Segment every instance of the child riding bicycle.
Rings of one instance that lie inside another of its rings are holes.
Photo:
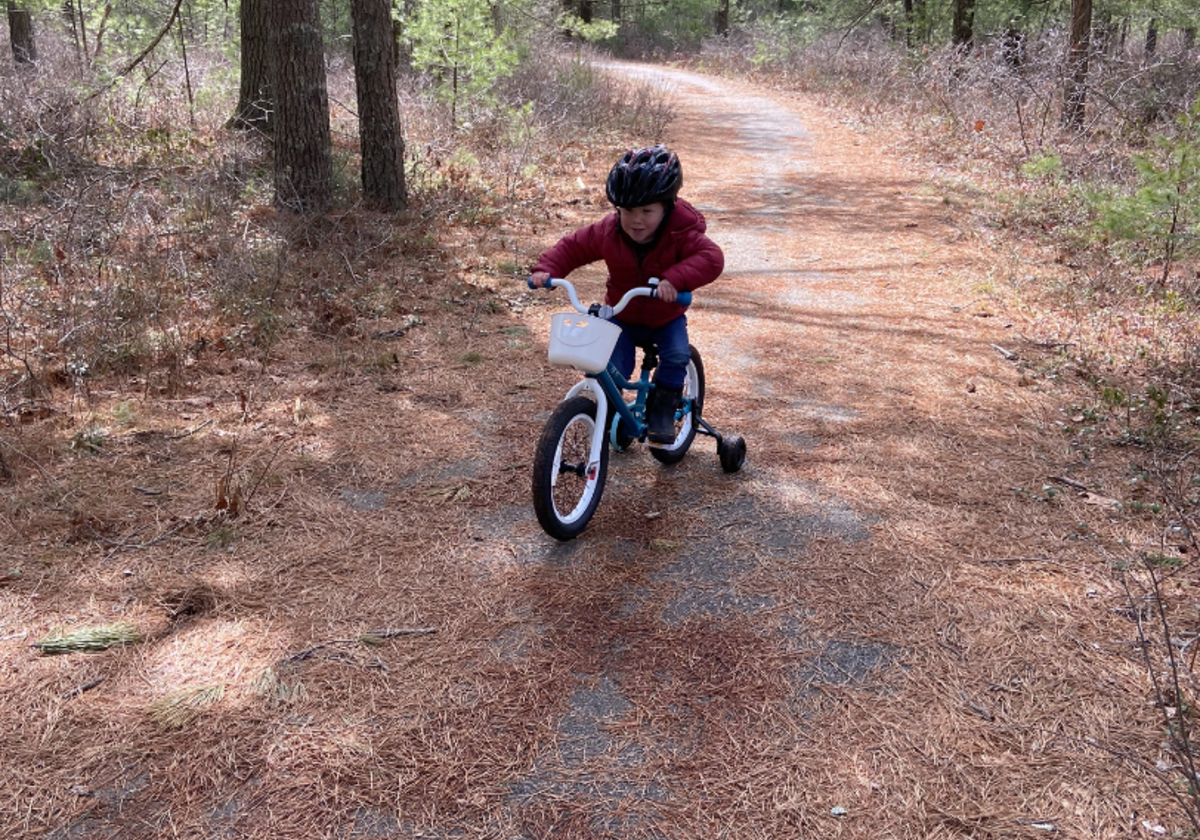
[[[609,172],[605,193],[617,211],[567,236],[540,256],[529,276],[533,286],[544,286],[552,277],[563,278],[576,269],[602,259],[608,270],[605,303],[614,306],[628,290],[645,285],[653,278],[659,278],[657,296],[637,298],[613,321],[623,329],[610,360],[627,379],[632,376],[637,346],[656,345],[659,363],[647,408],[648,438],[653,443],[671,443],[675,437],[674,420],[680,401],[690,355],[685,308],[676,301],[678,292],[691,292],[717,279],[724,268],[724,253],[705,233],[707,224],[699,211],[677,196],[683,181],[678,155],[659,145],[627,151]]]

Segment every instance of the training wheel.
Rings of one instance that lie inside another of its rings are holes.
[[[730,435],[722,439],[718,445],[718,454],[721,466],[726,473],[734,473],[739,471],[745,462],[746,452],[746,445],[744,439],[739,435]]]

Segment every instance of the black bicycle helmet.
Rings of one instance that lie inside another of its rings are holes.
[[[608,199],[614,206],[621,208],[635,208],[658,202],[673,204],[682,185],[682,171],[678,156],[661,145],[630,150],[612,167],[607,180],[606,191]]]

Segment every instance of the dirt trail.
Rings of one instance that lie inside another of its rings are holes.
[[[823,834],[861,836],[1121,835],[1142,815],[1144,832],[1160,829],[1164,807],[1127,778],[1128,800],[1107,800],[1122,749],[1137,739],[1120,728],[1138,701],[1138,663],[1126,657],[1129,623],[1113,620],[1123,600],[1100,558],[1078,543],[1098,517],[1078,503],[1065,510],[1038,503],[1053,475],[1086,475],[1088,466],[1043,431],[1062,415],[1033,370],[1012,362],[999,348],[1029,349],[1020,327],[987,294],[1011,267],[966,210],[877,146],[882,135],[853,131],[852,117],[734,84],[672,70],[626,68],[626,73],[659,80],[676,93],[682,116],[671,135],[687,166],[686,192],[704,211],[729,260],[724,280],[702,293],[692,318],[694,340],[709,360],[709,420],[747,434],[754,467],[734,480],[710,479],[703,459],[692,459],[677,486],[696,516],[678,557],[664,567],[692,621],[746,629],[789,661],[774,677],[786,698],[771,747],[731,757],[731,793],[775,814],[762,836],[782,837],[780,824],[794,823]]]
[[[167,604],[172,617],[144,647],[95,659],[35,659],[7,640],[4,656],[31,691],[19,726],[0,729],[12,766],[43,771],[4,776],[10,837],[307,837],[541,838],[1034,837],[1115,837],[1178,820],[1163,795],[1121,769],[1112,751],[1158,757],[1119,584],[1099,574],[1080,530],[1096,510],[1040,497],[1048,476],[1086,469],[1038,428],[1058,416],[1050,398],[992,345],[1013,345],[1017,329],[985,294],[998,259],[959,208],[878,147],[878,140],[809,103],[673,70],[627,70],[666,79],[681,112],[667,139],[684,160],[685,195],[704,212],[728,259],[726,276],[697,296],[690,325],[708,372],[707,419],[748,439],[749,463],[740,475],[722,474],[711,442],[701,437],[683,464],[667,470],[639,451],[613,457],[603,505],[581,539],[561,545],[541,534],[528,501],[528,466],[539,426],[573,378],[538,363],[553,299],[512,291],[521,311],[486,314],[484,333],[416,330],[396,343],[395,370],[366,373],[354,352],[314,369],[315,342],[255,379],[253,424],[231,390],[211,396],[244,451],[272,452],[278,500],[227,548],[158,546],[113,560],[109,546],[62,546],[63,570],[5,590],[6,631],[33,634],[92,612],[148,620]],[[137,443],[136,483],[153,488],[158,462],[190,463],[193,475],[219,475],[231,456],[212,428],[192,437]],[[178,686],[223,685],[221,702],[177,728],[157,726],[144,712]],[[367,628],[437,628],[367,649],[351,644]],[[603,209],[563,203],[544,244]],[[100,674],[106,682],[84,694],[58,699]],[[600,294],[597,274],[582,272],[581,288]],[[200,419],[181,406],[177,429]]]

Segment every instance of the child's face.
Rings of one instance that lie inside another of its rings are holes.
[[[618,208],[621,228],[635,242],[642,244],[649,242],[657,230],[663,219],[665,212],[664,203],[657,202],[652,204],[634,208]]]

